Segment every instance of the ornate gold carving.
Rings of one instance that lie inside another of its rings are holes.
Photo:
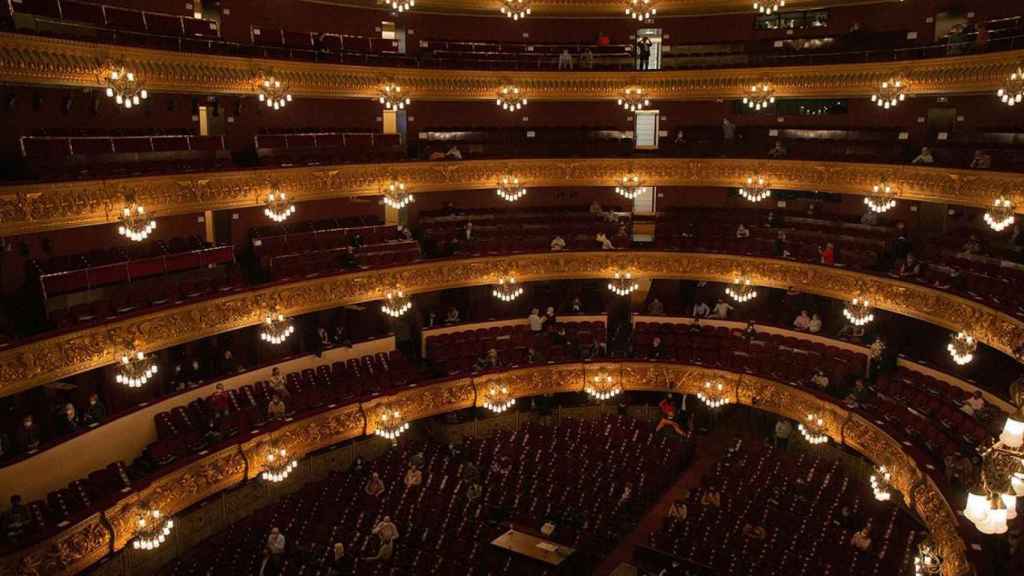
[[[110,552],[110,532],[103,524],[101,514],[97,513],[73,526],[66,529],[55,536],[26,550],[0,559],[0,574],[16,576],[45,576],[78,573],[102,558]]]

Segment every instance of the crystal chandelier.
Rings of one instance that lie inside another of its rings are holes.
[[[625,175],[621,178],[620,185],[616,186],[615,191],[618,194],[629,200],[634,200],[643,193],[643,188],[640,183],[640,176],[633,174]]]
[[[725,293],[738,303],[744,303],[757,297],[757,292],[749,279],[743,279],[737,278],[733,284],[725,288]]]
[[[639,288],[639,284],[632,279],[631,273],[625,272],[627,273],[616,272],[613,279],[607,284],[610,291],[619,296],[626,296],[637,290]]]
[[[148,99],[148,92],[136,78],[133,72],[127,70],[122,66],[113,66],[106,76],[106,96],[114,99],[117,104],[129,109],[139,105],[141,101]]]
[[[754,177],[748,177],[746,187],[739,188],[738,192],[742,197],[751,202],[756,203],[771,197],[772,192],[768,187],[765,179],[759,175]]]
[[[871,322],[874,318],[869,300],[855,297],[843,308],[843,314],[849,322],[855,326],[862,326]]]
[[[725,384],[720,380],[709,380],[704,382],[702,389],[697,392],[696,396],[706,405],[711,409],[715,409],[728,404],[731,402],[725,389]]]
[[[130,349],[121,356],[115,376],[115,381],[119,384],[125,385],[130,388],[139,388],[146,384],[158,371],[156,361],[147,357],[143,352]]]
[[[624,89],[623,94],[618,99],[618,104],[628,111],[633,112],[642,110],[650,104],[649,100],[644,89],[638,86],[631,86]]]
[[[1007,493],[999,494],[990,492],[984,486],[984,479],[982,490],[974,489],[969,493],[963,515],[973,523],[976,529],[985,534],[1005,534],[1008,528],[1007,521],[1016,518],[1016,505],[1017,495]]]
[[[656,8],[654,8],[652,0],[625,0],[625,14],[639,21],[645,21],[653,18],[656,14]]]
[[[526,106],[528,102],[524,92],[518,86],[512,85],[507,85],[499,88],[496,100],[496,105],[506,111],[517,111]]]
[[[977,345],[975,339],[962,331],[954,335],[948,344],[947,348],[954,362],[959,365],[965,365],[969,363],[973,360]]]
[[[1006,522],[1017,517],[1017,498],[1024,497],[1024,386],[1014,383],[1010,389],[1013,404],[1018,408],[1006,418],[1002,432],[996,442],[982,452],[982,459],[980,479],[980,489],[971,490],[964,513],[981,532],[988,534],[1001,534],[1007,531]]]
[[[281,81],[272,76],[267,76],[262,78],[258,85],[258,98],[260,102],[265,103],[268,107],[274,110],[278,110],[286,106],[286,104],[292,101],[292,97],[288,90],[287,86],[283,85]]]
[[[878,183],[873,186],[871,195],[864,198],[864,202],[871,211],[880,214],[888,211],[895,207],[896,203],[895,196],[895,192],[890,184],[884,178]]]
[[[891,472],[883,465],[878,465],[870,478],[870,482],[874,496],[879,501],[889,501],[892,495],[891,476]]]
[[[483,407],[495,413],[502,413],[515,405],[516,399],[510,393],[509,389],[506,385],[499,383],[495,383],[486,389]]]
[[[918,552],[915,558],[914,563],[915,571],[914,576],[932,576],[941,573],[942,563],[942,559],[937,553],[936,546],[930,537],[926,537],[918,546]]]
[[[1006,198],[1001,196],[994,201],[992,208],[985,212],[983,217],[986,223],[995,231],[1000,232],[1014,223],[1015,217],[1015,208],[1012,202]]]
[[[513,301],[523,294],[524,290],[516,281],[514,277],[510,276],[500,278],[497,285],[495,285],[492,291],[493,296],[503,302],[509,302]]]
[[[775,103],[774,88],[767,82],[763,82],[752,85],[748,94],[742,98],[743,103],[753,110],[758,111],[766,109],[770,105]]]
[[[391,8],[394,12],[398,13],[402,13],[409,10],[415,6],[415,0],[385,0],[384,3]]]
[[[526,188],[521,186],[518,178],[510,175],[503,175],[499,180],[496,192],[499,197],[508,202],[515,202],[525,196],[527,192]]]
[[[612,376],[603,368],[588,381],[585,387],[585,392],[592,397],[600,401],[606,400],[614,397],[622,392],[621,387],[617,384]]]
[[[137,528],[132,547],[137,550],[154,550],[164,543],[174,525],[173,520],[169,518],[164,519],[160,511],[143,503],[137,523]]]
[[[502,0],[502,4],[500,11],[502,14],[515,21],[522,19],[531,14],[530,0]]]
[[[896,78],[892,78],[882,82],[879,91],[871,96],[871,101],[876,103],[880,108],[889,109],[894,107],[905,100],[906,94],[906,82]]]
[[[754,9],[762,14],[769,15],[777,12],[786,5],[785,0],[755,0],[753,4]]]
[[[129,200],[127,206],[123,207],[119,219],[118,234],[127,238],[132,241],[139,242],[145,240],[155,229],[157,225],[155,220],[147,217],[144,207],[133,200]]]
[[[412,308],[412,301],[400,290],[394,290],[386,293],[384,301],[381,308],[382,312],[394,318],[399,318]]]
[[[272,483],[279,483],[285,480],[297,467],[297,460],[289,458],[286,449],[282,448],[272,447],[269,451],[266,458],[264,471],[261,474],[261,478]]]
[[[400,210],[415,201],[414,196],[406,191],[406,187],[403,182],[392,180],[387,185],[383,194],[383,203],[387,206],[396,210]]]
[[[411,98],[402,95],[402,87],[392,82],[388,82],[382,86],[379,93],[378,100],[386,110],[402,110],[411,104]]]
[[[1009,75],[1006,85],[998,90],[997,95],[1001,101],[1009,106],[1015,106],[1024,102],[1024,67],[1018,66],[1015,71]]]
[[[828,436],[825,432],[825,427],[824,420],[820,415],[813,413],[808,413],[805,418],[797,427],[807,442],[812,445],[819,445],[828,442]]]
[[[285,341],[294,333],[295,329],[293,325],[284,315],[277,312],[270,312],[265,318],[259,335],[261,340],[274,345],[279,345]]]
[[[378,419],[375,433],[379,436],[394,441],[409,428],[409,423],[403,420],[400,411],[384,406]]]
[[[287,199],[285,193],[275,189],[269,193],[265,202],[264,212],[266,216],[275,222],[280,223],[296,212],[295,205]]]

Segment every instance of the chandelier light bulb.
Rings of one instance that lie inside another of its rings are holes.
[[[873,186],[871,195],[864,198],[864,201],[869,210],[878,214],[885,213],[896,206],[895,193],[891,185],[885,179]]]
[[[403,420],[399,411],[385,408],[382,412],[377,424],[375,434],[389,440],[394,441],[409,428],[409,424]]]
[[[641,181],[639,176],[634,174],[630,174],[622,177],[620,185],[615,187],[615,192],[621,196],[629,200],[633,200],[643,193],[643,188],[641,185]]]
[[[874,496],[879,501],[889,501],[892,495],[891,482],[891,473],[884,464],[876,467],[875,471],[870,478],[870,482]]]
[[[1024,67],[1018,66],[1009,76],[1004,86],[997,91],[997,95],[1001,102],[1011,107],[1024,103]]]
[[[275,110],[279,110],[292,101],[292,97],[286,86],[279,80],[272,76],[263,78],[258,84],[257,89],[257,94],[259,101],[266,104],[268,108]]]
[[[403,110],[411,104],[411,99],[403,94],[402,87],[392,82],[383,85],[380,90],[378,97],[379,103],[383,105],[386,110]]]
[[[786,5],[786,0],[757,0],[753,2],[753,8],[757,11],[765,15],[770,15],[777,12]]]
[[[500,278],[498,284],[493,288],[492,292],[493,296],[503,302],[511,302],[515,300],[524,293],[524,289],[516,283],[515,277]]]
[[[290,475],[297,467],[297,460],[288,458],[287,451],[283,448],[271,449],[267,456],[264,470],[261,474],[261,478],[272,483],[279,483],[287,479]]]
[[[843,308],[843,314],[850,323],[856,326],[863,326],[873,321],[874,317],[869,300],[855,297]]]
[[[415,6],[415,0],[387,0],[386,3],[391,9],[397,13],[402,13],[409,10]]]
[[[406,191],[406,187],[404,183],[399,181],[390,181],[385,189],[383,197],[383,202],[386,206],[399,211],[415,201],[414,196]]]
[[[878,91],[871,96],[871,101],[875,103],[880,107],[886,110],[893,108],[906,99],[906,82],[900,79],[892,78],[882,82]]]
[[[276,223],[282,222],[295,213],[296,209],[295,205],[287,200],[286,196],[283,192],[277,191],[272,191],[268,196],[265,205],[264,212],[266,216]]]
[[[496,103],[498,107],[506,111],[517,111],[526,106],[528,102],[522,89],[514,85],[507,85],[499,88],[496,99]]]
[[[507,386],[500,384],[494,384],[486,391],[483,407],[497,414],[503,413],[515,405],[516,399],[512,397]]]
[[[148,92],[136,78],[133,72],[127,71],[122,67],[114,67],[107,76],[105,93],[108,98],[114,99],[115,103],[127,109],[140,105],[141,101],[148,99]]]
[[[993,203],[992,208],[985,212],[983,217],[985,221],[994,231],[998,232],[1002,231],[1014,223],[1015,219],[1015,206],[1007,197],[999,196]]]
[[[526,188],[521,186],[518,178],[513,176],[505,175],[500,178],[498,184],[496,191],[497,195],[504,200],[511,203],[515,202],[524,197],[527,192]]]
[[[656,16],[657,11],[653,4],[653,0],[625,0],[625,14],[638,21],[644,21],[652,19]]]
[[[132,201],[123,208],[119,219],[120,223],[117,228],[118,234],[127,238],[132,241],[140,242],[148,238],[155,229],[157,225],[155,220],[146,217],[145,207]]]
[[[746,186],[738,189],[740,196],[753,203],[757,203],[770,197],[772,192],[768,187],[764,178],[760,176],[748,177]]]
[[[809,444],[814,445],[825,444],[828,440],[828,436],[825,431],[823,418],[816,414],[811,413],[807,414],[803,422],[799,423],[798,428],[802,435]]]
[[[501,13],[514,21],[517,21],[524,18],[532,13],[532,10],[530,4],[530,0],[502,0],[502,5],[500,9]]]
[[[632,112],[641,111],[650,105],[650,99],[646,96],[646,92],[642,87],[636,86],[632,86],[626,88],[618,99],[618,105],[622,106],[626,111]]]
[[[743,97],[742,102],[750,108],[756,111],[766,110],[770,105],[775,103],[774,88],[767,81],[752,85],[747,95]]]
[[[954,362],[959,365],[965,365],[969,363],[973,360],[977,345],[975,339],[962,331],[954,335],[948,344],[947,348]]]
[[[608,287],[610,291],[619,296],[626,296],[637,290],[639,288],[639,284],[632,279],[631,273],[624,273],[616,272],[613,279],[609,282]]]
[[[733,284],[725,288],[725,293],[738,303],[744,303],[757,297],[758,293],[749,279],[743,279],[737,278]]]
[[[603,401],[614,397],[621,393],[623,389],[613,380],[615,379],[603,369],[589,381],[585,388],[585,392],[592,397],[599,401]]]
[[[173,520],[169,518],[163,519],[159,510],[144,507],[137,522],[136,534],[133,540],[133,548],[137,550],[154,550],[164,543],[174,526]]]
[[[130,388],[140,388],[152,379],[159,370],[155,361],[146,357],[141,351],[130,350],[121,355],[115,375],[115,382]]]
[[[704,382],[702,389],[697,392],[696,397],[711,409],[716,409],[731,403],[725,388],[725,384],[719,380],[710,380]]]
[[[396,318],[400,317],[410,310],[412,306],[411,300],[400,290],[396,290],[387,293],[381,308],[382,312],[391,317]]]
[[[260,339],[272,345],[278,345],[284,342],[295,332],[294,326],[283,314],[272,312],[265,317],[260,334]]]

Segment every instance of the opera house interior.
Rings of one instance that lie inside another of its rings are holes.
[[[5,0],[0,18],[0,576],[1024,576],[1024,219],[1024,2],[1004,0]]]

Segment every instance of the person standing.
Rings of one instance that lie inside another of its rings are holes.
[[[260,568],[259,575],[263,576],[268,565],[271,567],[272,574],[276,574],[280,571],[285,550],[286,544],[285,536],[280,531],[277,527],[273,527],[268,535],[264,551],[264,558]]]

